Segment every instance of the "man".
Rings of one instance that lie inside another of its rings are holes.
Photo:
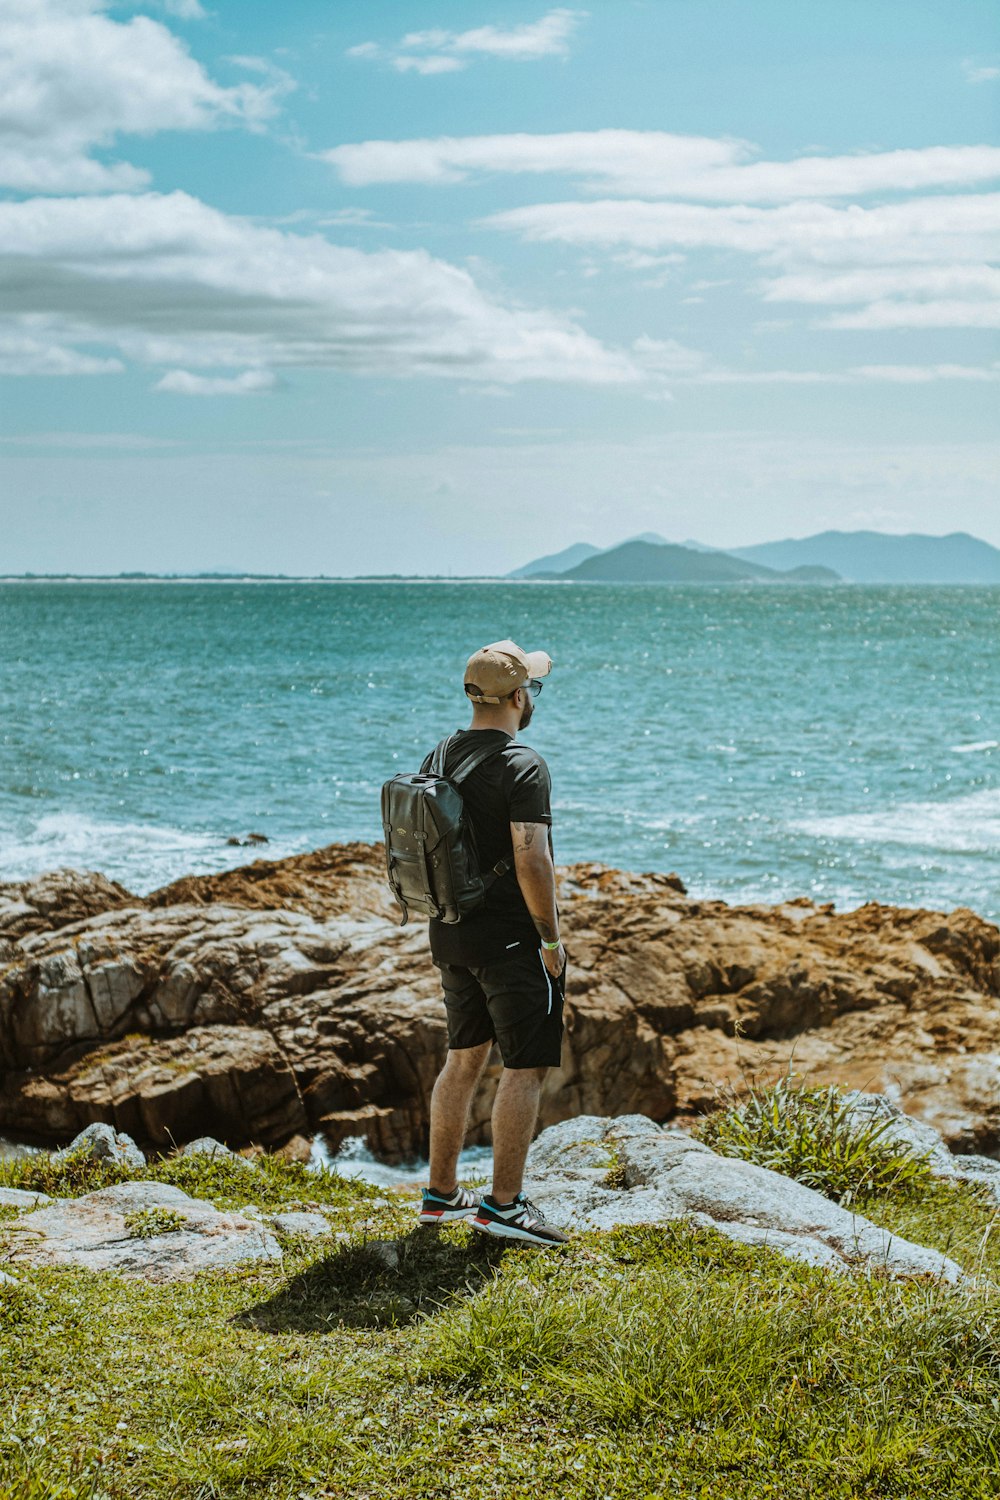
[[[482,648],[469,659],[464,676],[465,691],[473,706],[471,725],[448,742],[446,774],[476,749],[495,744],[496,752],[461,781],[464,808],[474,830],[481,869],[487,870],[506,858],[514,866],[487,889],[485,904],[453,924],[430,919],[431,952],[440,971],[447,1013],[449,1054],[432,1093],[430,1131],[430,1186],[423,1194],[420,1223],[440,1224],[468,1218],[483,1233],[549,1246],[565,1243],[568,1236],[545,1220],[522,1192],[523,1166],[536,1124],[541,1088],[548,1069],[560,1063],[566,957],[560,938],[551,843],[550,776],[543,758],[515,738],[528,725],[552,661],[545,652],[526,653],[509,639]],[[466,1134],[470,1105],[495,1040],[504,1064],[492,1112],[493,1178],[491,1193],[481,1198],[456,1184],[457,1161]]]

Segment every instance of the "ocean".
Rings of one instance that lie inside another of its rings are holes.
[[[614,585],[547,582],[89,582],[25,580],[0,584],[0,880],[18,880],[62,864],[101,870],[140,894],[185,873],[211,871],[336,841],[379,838],[379,789],[384,778],[417,765],[435,740],[469,720],[460,682],[466,657],[480,644],[508,636],[555,659],[526,739],[547,758],[553,775],[556,859],[597,861],[634,870],[675,870],[695,896],[764,903],[804,895],[845,908],[870,900],[948,909],[961,904],[1000,920],[1000,588]],[[260,851],[230,847],[226,839],[253,831],[270,840]]]

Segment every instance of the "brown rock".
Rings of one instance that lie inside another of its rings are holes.
[[[430,1090],[447,1050],[444,1013],[422,926],[397,927],[378,846],[350,845],[175,883],[141,901],[82,875],[69,889],[84,917],[11,940],[0,984],[0,1127],[60,1141],[98,1118],[153,1144],[204,1134],[273,1146],[318,1128],[337,1141],[360,1132],[379,1154],[400,1158],[425,1153]],[[543,1097],[543,1125],[580,1113],[690,1120],[711,1104],[722,1081],[773,1077],[787,1069],[872,1092],[896,1085],[903,1109],[932,1123],[961,1151],[1000,1151],[1000,931],[964,908],[945,914],[870,904],[845,914],[801,899],[772,908],[690,900],[675,876],[627,874],[589,863],[562,871],[560,899],[569,955],[567,1022],[562,1069],[550,1075]],[[472,1140],[486,1141],[499,1066],[489,1067],[472,1110]]]
[[[19,939],[32,932],[46,932],[131,903],[136,899],[122,886],[95,872],[57,869],[25,882],[0,885],[0,938]]]

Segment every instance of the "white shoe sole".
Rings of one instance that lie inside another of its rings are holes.
[[[560,1248],[568,1242],[564,1240],[552,1240],[536,1236],[529,1231],[524,1230],[512,1225],[503,1225],[492,1222],[484,1224],[473,1218],[471,1222],[471,1227],[482,1233],[496,1237],[509,1239],[532,1244],[545,1248]]]
[[[439,1214],[427,1215],[421,1213],[417,1218],[420,1225],[432,1227],[455,1222],[466,1220],[476,1213],[477,1209],[468,1209],[466,1210],[447,1210]]]

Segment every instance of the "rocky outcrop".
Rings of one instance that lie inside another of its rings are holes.
[[[140,900],[97,878],[60,873],[46,878],[46,890],[66,889],[74,919],[64,923],[57,913],[5,940],[0,960],[0,1130],[61,1142],[96,1120],[110,1121],[144,1145],[165,1146],[208,1134],[234,1146],[253,1141],[272,1146],[321,1129],[334,1141],[363,1133],[376,1153],[397,1158],[424,1153],[430,1091],[447,1049],[443,1009],[422,926],[397,927],[377,847],[347,844],[208,877],[190,877]],[[954,1150],[1000,1153],[1000,931],[964,908],[947,914],[874,905],[843,913],[802,899],[769,908],[691,899],[674,875],[630,875],[593,864],[561,871],[561,908],[570,958],[564,1066],[545,1085],[543,1125],[581,1114],[647,1116],[690,1123],[712,1103],[722,1081],[774,1077],[790,1064],[817,1084],[829,1081],[894,1096],[906,1111],[932,1124]],[[492,1067],[474,1101],[471,1139],[486,1142],[498,1068]],[[23,886],[0,888],[0,911],[30,905]]]
[[[272,1233],[255,1219],[216,1210],[212,1204],[192,1198],[176,1187],[150,1181],[121,1183],[74,1199],[56,1199],[4,1226],[7,1247],[13,1263],[47,1266],[71,1265],[159,1282],[185,1279],[199,1271],[226,1269],[253,1262],[281,1260],[281,1251]]]
[[[720,1155],[676,1125],[661,1126],[643,1115],[610,1118],[583,1116],[548,1127],[532,1145],[527,1166],[527,1185],[532,1199],[552,1221],[580,1230],[605,1230],[624,1225],[663,1225],[679,1221],[715,1230],[729,1239],[835,1272],[898,1277],[930,1277],[951,1283],[976,1279],[947,1255],[904,1239],[788,1177],[749,1162]],[[280,1259],[282,1240],[323,1239],[341,1242],[351,1234],[330,1224],[337,1210],[264,1212],[251,1203],[237,1213],[224,1213],[170,1185],[137,1179],[69,1200],[13,1190],[0,1191],[0,1205],[22,1211],[3,1225],[4,1252],[15,1267],[67,1265],[154,1281],[184,1280],[199,1272]],[[947,1150],[932,1131],[874,1096],[857,1096],[858,1124],[879,1115],[892,1121],[899,1144],[931,1151],[937,1175],[953,1176]],[[398,1266],[399,1242],[369,1240],[368,1247],[392,1271]]]
[[[59,869],[22,883],[0,885],[0,963],[6,961],[5,944],[34,932],[46,932],[134,902],[135,898],[123,887],[95,872]]]
[[[534,1142],[528,1157],[527,1176],[529,1196],[553,1222],[594,1229],[686,1219],[698,1227],[711,1228],[740,1243],[764,1246],[793,1259],[843,1272],[854,1268],[895,1276],[932,1275],[953,1283],[964,1278],[960,1266],[947,1256],[896,1236],[798,1182],[753,1163],[719,1155],[677,1127],[664,1129],[648,1118],[639,1115],[614,1119],[584,1116],[550,1127]]]

